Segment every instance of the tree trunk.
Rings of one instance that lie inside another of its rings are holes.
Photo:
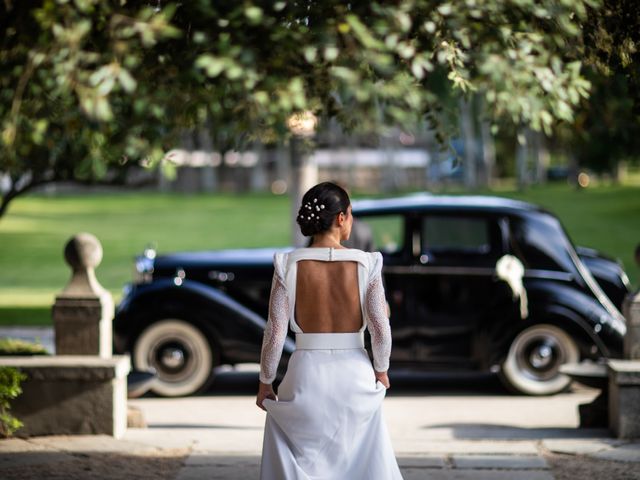
[[[523,190],[529,185],[529,170],[528,166],[529,156],[529,145],[530,139],[528,133],[528,128],[522,127],[518,130],[516,148],[516,174],[518,190]]]
[[[9,190],[2,195],[0,203],[0,220],[8,211],[9,205],[14,199],[38,186],[55,182],[57,178],[52,178],[48,179],[40,179],[32,180],[29,182],[16,189],[16,181],[12,178],[12,184]]]
[[[568,153],[569,164],[568,175],[568,180],[569,184],[573,185],[577,189],[579,189],[578,177],[579,171],[579,164],[578,159],[574,152],[572,151]]]
[[[473,116],[471,103],[465,99],[460,100],[460,109],[461,131],[464,143],[464,185],[469,189],[475,189],[477,185],[476,148],[475,147],[475,136]]]
[[[7,194],[3,195],[2,194],[2,199],[0,203],[0,217],[1,219],[8,210],[8,207],[11,201],[16,196],[12,197],[11,197]]]
[[[291,198],[291,214],[292,226],[291,230],[293,247],[301,247],[306,245],[308,241],[301,233],[297,224],[296,219],[303,195],[309,189],[313,186],[318,183],[318,171],[317,166],[306,153],[303,148],[302,140],[292,135],[290,142],[291,186],[290,200]]]
[[[546,138],[542,132],[533,132],[534,139],[533,144],[533,152],[535,163],[535,183],[542,184],[546,183],[547,175],[547,170],[549,165],[550,157],[547,145]]]
[[[494,138],[491,132],[490,123],[487,119],[483,119],[480,123],[482,143],[482,155],[483,165],[481,182],[483,187],[491,187],[494,182],[495,172],[496,156]]]
[[[207,159],[206,165],[200,167],[202,172],[201,189],[206,192],[215,192],[217,189],[217,173],[215,168],[212,164],[212,159],[214,152],[213,140],[212,140],[209,128],[201,128],[198,132],[197,141],[198,139],[198,149]]]

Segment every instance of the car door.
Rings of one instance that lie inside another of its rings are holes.
[[[485,335],[491,321],[503,305],[510,311],[511,300],[508,288],[495,278],[495,264],[504,251],[502,227],[498,218],[477,212],[437,211],[423,213],[413,221],[412,256],[410,264],[405,271],[403,317],[412,330],[412,360],[441,369],[479,369],[486,352]]]

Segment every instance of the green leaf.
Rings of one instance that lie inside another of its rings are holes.
[[[367,27],[359,20],[357,16],[353,14],[348,14],[345,19],[348,24],[355,34],[359,41],[365,48],[372,49],[378,49],[383,48],[384,44],[373,36]]]
[[[112,76],[107,76],[109,77],[104,78],[97,87],[97,94],[101,96],[106,97],[112,90],[115,84],[115,78]],[[111,75],[111,71],[110,74]]]
[[[336,47],[331,45],[324,47],[324,51],[323,54],[325,60],[330,62],[334,60],[338,57],[339,51],[340,50]]]
[[[113,117],[113,113],[110,104],[105,96],[99,96],[95,98],[92,111],[90,112],[96,119],[104,121],[110,121]]]
[[[132,93],[136,89],[137,83],[135,79],[131,75],[128,70],[124,69],[125,68],[120,68],[118,75],[118,79],[120,84],[124,90],[128,93]]]
[[[305,58],[307,62],[312,63],[314,63],[317,57],[317,48],[314,46],[309,46],[304,49],[303,53]]]
[[[228,79],[233,80],[237,79],[241,77],[243,73],[243,68],[238,65],[234,63],[227,67],[225,74]]]
[[[396,50],[400,56],[401,57],[405,59],[411,58],[415,53],[415,47],[411,44],[407,42],[400,42],[396,48]]]
[[[450,15],[453,11],[451,4],[447,3],[440,5],[437,9],[440,14],[444,16],[446,16]]]
[[[264,106],[268,104],[269,102],[269,95],[264,91],[256,91],[253,96],[256,102],[257,103]]]
[[[197,58],[195,65],[196,67],[204,69],[206,73],[209,77],[217,77],[225,68],[225,59],[216,57],[212,55],[208,54],[204,54]]]
[[[252,24],[256,24],[260,23],[263,17],[263,12],[261,8],[256,6],[251,6],[247,8],[246,8],[244,12],[246,17],[249,19]]]
[[[354,83],[358,82],[359,78],[358,74],[353,70],[349,68],[340,66],[336,66],[331,68],[331,74],[335,77],[350,83]]]

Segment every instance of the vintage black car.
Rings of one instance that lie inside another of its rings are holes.
[[[570,380],[558,371],[562,363],[621,356],[626,324],[620,312],[623,299],[629,290],[629,281],[619,263],[593,250],[573,246],[557,217],[535,205],[503,198],[480,196],[434,196],[426,194],[390,199],[356,201],[353,207],[357,228],[371,232],[375,247],[383,253],[385,266],[383,272],[393,335],[392,368],[426,369],[449,372],[464,371],[497,372],[510,389],[532,395],[552,394],[566,389]],[[206,388],[217,365],[259,362],[262,334],[266,321],[274,252],[291,249],[232,250],[178,253],[157,256],[151,249],[135,260],[139,278],[127,288],[114,320],[114,347],[117,352],[130,352],[137,369],[156,368],[159,378],[153,390],[163,396],[187,395]],[[283,365],[295,347],[290,338],[284,346]]]

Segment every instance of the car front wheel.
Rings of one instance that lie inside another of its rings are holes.
[[[565,363],[573,363],[579,361],[579,350],[574,340],[563,330],[553,325],[545,324],[538,324],[525,329],[517,335],[511,344],[507,357],[502,366],[501,377],[506,386],[512,390],[529,395],[549,395],[563,391],[570,385],[571,379],[559,371],[560,366]]]
[[[153,323],[144,329],[135,342],[133,349],[133,361],[136,368],[142,370],[152,367],[156,370],[158,377],[151,390],[158,395],[169,397],[189,395],[198,392],[206,387],[212,377],[213,365],[213,357],[210,343],[200,329],[188,322],[178,319],[163,319]]]

